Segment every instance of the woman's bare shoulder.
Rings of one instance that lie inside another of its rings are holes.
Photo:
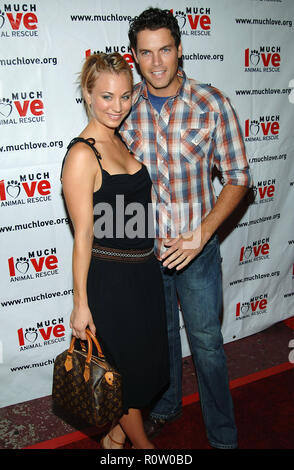
[[[70,148],[68,152],[66,157],[65,166],[70,167],[82,168],[89,167],[89,170],[93,166],[95,166],[96,160],[95,155],[92,149],[88,145],[83,142],[77,142]]]

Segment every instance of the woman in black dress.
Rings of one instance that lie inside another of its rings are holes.
[[[87,58],[81,73],[81,85],[89,116],[89,125],[69,144],[62,173],[63,191],[74,229],[73,264],[74,292],[74,305],[70,320],[73,336],[86,340],[85,332],[86,326],[96,335],[109,362],[120,371],[123,378],[123,402],[124,414],[117,425],[102,439],[101,444],[103,448],[122,448],[127,434],[134,448],[150,449],[155,448],[145,434],[140,410],[150,404],[163,390],[169,381],[168,351],[162,280],[158,262],[153,253],[151,197],[151,181],[145,167],[135,160],[117,134],[116,129],[129,112],[131,107],[133,81],[131,68],[119,54],[95,54]]]

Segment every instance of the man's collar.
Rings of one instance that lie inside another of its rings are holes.
[[[182,80],[182,82],[176,93],[173,97],[179,96],[185,102],[190,105],[191,95],[191,90],[190,85],[185,73],[181,67],[179,67],[178,70],[177,74]],[[139,101],[140,97],[147,100],[148,99],[148,95],[147,86],[145,79],[143,79],[143,81],[136,85],[135,88],[133,96],[133,104],[135,104]]]

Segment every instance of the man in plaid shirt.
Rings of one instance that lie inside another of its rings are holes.
[[[196,369],[203,416],[210,445],[217,448],[237,448],[237,434],[232,401],[229,389],[228,377],[219,317],[222,309],[221,259],[216,231],[236,207],[252,184],[241,131],[236,114],[228,98],[215,88],[187,78],[178,63],[182,50],[178,23],[170,11],[150,8],[131,21],[129,36],[133,54],[144,80],[135,86],[132,111],[120,130],[122,136],[137,159],[147,165],[153,184],[153,202],[155,207],[156,233],[155,252],[161,263],[165,290],[170,351],[170,386],[155,406],[145,424],[146,433],[151,437],[157,435],[164,424],[177,418],[181,414],[182,394],[182,361],[178,305],[179,300]],[[212,170],[215,165],[222,174],[224,188],[216,199],[212,182]]]

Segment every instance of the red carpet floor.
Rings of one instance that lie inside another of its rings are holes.
[[[239,435],[239,449],[294,449],[294,364],[286,363],[279,366],[231,382],[231,388],[235,409],[236,419]],[[176,422],[166,425],[160,436],[153,441],[158,449],[210,449],[206,437],[198,395],[192,395],[184,399],[183,415]],[[29,448],[88,449],[98,449],[100,436],[93,429],[86,433],[74,433],[70,436],[65,436]]]

